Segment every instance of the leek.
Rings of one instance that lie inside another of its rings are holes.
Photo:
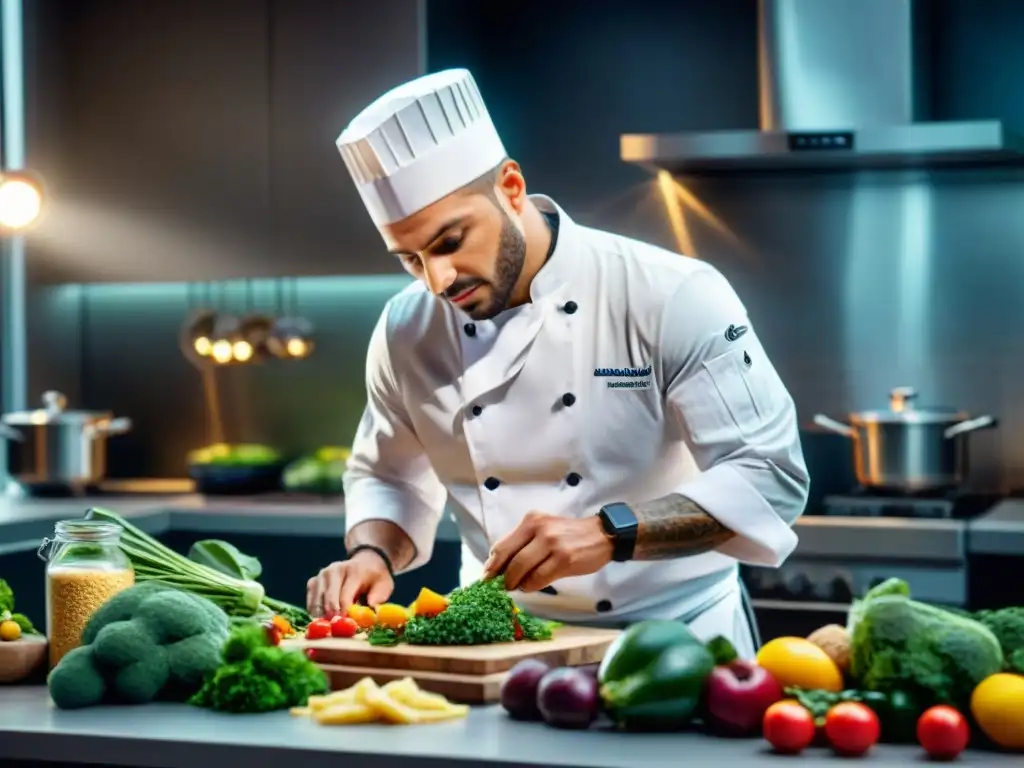
[[[85,518],[118,524],[122,529],[120,547],[132,564],[137,582],[157,581],[208,599],[232,617],[249,617],[277,614],[282,615],[298,628],[304,627],[310,620],[306,612],[296,606],[267,597],[263,586],[256,581],[239,579],[193,561],[171,549],[112,511],[99,508],[91,508]]]

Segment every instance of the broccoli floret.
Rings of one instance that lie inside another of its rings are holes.
[[[47,682],[51,698],[56,706],[61,709],[74,709],[97,705],[103,701],[107,691],[107,683],[96,664],[91,646],[81,646],[73,649],[64,655],[56,668],[50,672]]]
[[[82,654],[66,655],[48,677],[51,694],[56,705],[83,706],[105,699],[134,703],[145,703],[156,699],[181,700],[193,694],[220,663],[220,650],[228,631],[227,615],[203,598],[148,581],[119,593],[105,604],[91,618],[83,633]],[[97,675],[104,690],[97,696],[73,696],[66,692],[77,685],[87,666],[93,676],[87,689],[95,692]]]
[[[329,690],[328,681],[323,671],[301,653],[272,645],[265,631],[258,625],[236,626],[224,645],[223,654],[224,662],[189,700],[192,705],[232,713],[254,713],[305,705],[310,695],[323,694]]]
[[[223,646],[222,658],[225,663],[231,663],[245,660],[251,657],[254,651],[260,648],[269,646],[269,640],[263,627],[249,622],[232,628],[229,636]]]
[[[900,580],[891,580],[867,594],[851,612],[852,644],[850,666],[850,674],[864,689],[888,692],[898,690],[908,692],[924,704],[947,703],[961,708],[967,706],[974,687],[985,678],[1003,668],[1004,658],[998,641],[991,631],[980,623],[936,607],[911,600],[905,583],[893,585]]]
[[[219,667],[212,677],[189,701],[197,706],[226,712],[245,713],[260,713],[288,707],[286,695],[278,683],[256,672],[250,659]]]
[[[972,617],[989,628],[999,641],[1006,659],[1008,669],[1024,675],[1024,607],[1009,607],[1004,609],[979,611]]]
[[[329,689],[328,682],[323,671],[302,654],[277,647],[268,647],[255,650],[250,660],[254,669],[263,676],[276,682],[284,693],[289,706],[301,706],[307,703],[309,696],[327,693]]]

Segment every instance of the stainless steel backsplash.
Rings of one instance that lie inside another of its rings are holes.
[[[889,388],[908,384],[919,388],[922,403],[959,406],[973,413],[992,413],[1002,421],[998,430],[972,436],[974,485],[994,489],[1024,486],[1024,341],[1024,171],[1003,169],[703,178],[683,181],[684,227],[695,255],[713,262],[733,281],[795,398],[804,425],[817,410],[841,417],[848,410],[885,406]],[[208,419],[200,377],[177,350],[177,333],[188,306],[186,286],[171,284],[38,287],[32,296],[31,393],[62,387],[81,407],[110,408],[136,419],[135,432],[111,442],[111,472],[118,476],[175,476],[184,471],[184,452],[208,439]],[[384,301],[408,281],[402,276],[374,278],[310,278],[299,281],[300,306],[318,325],[319,348],[309,361],[225,371],[218,378],[228,440],[269,440],[294,450],[350,440],[363,403],[363,364],[367,339]],[[575,211],[581,221],[679,250],[680,241],[653,184],[600,211]]]

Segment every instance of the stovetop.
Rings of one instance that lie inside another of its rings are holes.
[[[872,517],[964,520],[975,518],[992,508],[998,501],[1007,498],[1008,494],[977,492],[964,489],[918,493],[885,493],[863,488],[857,488],[846,494],[828,496],[823,499],[822,514],[829,516]]]

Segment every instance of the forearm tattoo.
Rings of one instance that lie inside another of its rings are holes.
[[[688,498],[678,494],[671,494],[659,499],[630,506],[638,521],[637,537],[633,559],[640,561],[661,560],[692,556],[712,551],[731,539],[736,535]]]
[[[408,566],[416,556],[416,547],[407,534],[398,525],[386,520],[367,520],[353,527],[345,537],[345,548],[350,551],[361,544],[380,548],[387,554],[396,573]]]

